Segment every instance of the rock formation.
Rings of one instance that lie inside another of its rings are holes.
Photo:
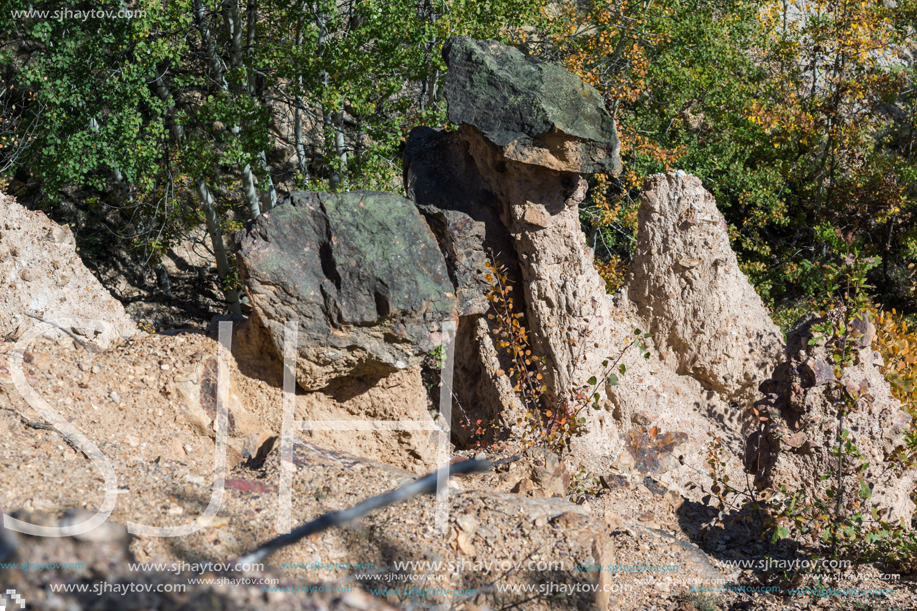
[[[85,267],[76,252],[75,239],[69,227],[57,225],[42,213],[25,209],[8,196],[0,194],[0,336],[20,337],[26,330],[40,323],[29,315],[57,322],[86,342],[91,342],[103,349],[122,338],[136,334],[136,327],[125,313],[123,308]],[[60,330],[43,324],[50,337],[64,337]]]
[[[282,355],[286,321],[299,321],[297,382],[305,390],[321,389],[337,378],[347,376],[380,377],[419,364],[425,354],[441,344],[442,323],[451,319],[456,298],[435,239],[412,203],[393,194],[359,191],[334,196],[320,193],[297,192],[272,211],[261,216],[236,236],[240,269],[256,315],[268,333],[277,355]]]
[[[500,219],[503,206],[482,176],[468,150],[468,144],[455,132],[438,131],[427,127],[416,127],[409,135],[403,157],[405,190],[429,224],[446,259],[449,275],[457,290],[459,317],[486,313],[489,305],[485,298],[485,287],[481,279],[490,252],[499,264],[506,266],[511,282],[517,285],[519,274],[512,237]]]
[[[442,344],[443,323],[452,319],[457,298],[433,235],[412,203],[393,194],[360,191],[337,195],[297,192],[236,235],[240,267],[253,307],[252,318],[239,329],[237,354],[246,354],[267,367],[252,366],[253,373],[280,386],[283,380],[277,378],[281,366],[286,321],[298,321],[297,382],[307,392],[296,397],[295,420],[384,420],[433,422],[429,415],[419,365],[425,354]],[[315,441],[420,472],[434,469],[438,461],[436,430],[384,430],[363,432],[347,430],[307,433]],[[272,420],[279,423],[283,415],[274,408]]]
[[[508,275],[532,338],[533,354],[547,356],[548,402],[565,402],[569,392],[603,371],[602,360],[617,357],[639,329],[654,335],[646,341],[649,358],[633,348],[621,356],[628,373],[599,390],[601,411],[583,409],[588,435],[573,441],[575,459],[597,467],[609,461],[620,469],[661,477],[676,489],[706,472],[702,457],[712,425],[730,451],[739,452],[751,421],[749,408],[762,374],[773,366],[783,344],[761,301],[743,275],[730,248],[723,218],[698,179],[676,173],[649,179],[640,215],[638,255],[628,285],[614,305],[593,265],[592,253],[580,228],[578,206],[587,193],[583,174],[619,172],[618,142],[613,121],[596,92],[576,76],[497,43],[455,37],[445,45],[443,55],[450,68],[444,91],[451,121],[460,126],[454,133],[417,128],[409,136],[403,161],[406,190],[433,228],[460,298],[454,393],[462,409],[453,409],[453,428],[461,443],[460,418],[469,403],[477,410],[473,415],[513,424],[523,410],[506,371],[506,357],[488,341],[495,331],[483,317],[482,266],[488,250],[496,251]]]
[[[461,126],[459,132],[483,177],[502,204],[501,218],[513,237],[524,286],[528,325],[535,339],[535,348],[550,359],[553,387],[566,388],[591,376],[605,356],[600,350],[590,351],[584,364],[576,361],[581,347],[570,345],[567,327],[588,324],[596,328],[589,342],[608,347],[601,322],[609,317],[604,283],[592,265],[593,258],[580,228],[578,204],[585,198],[586,184],[580,174],[601,171],[615,174],[620,171],[619,146],[614,123],[597,91],[571,73],[522,54],[519,50],[490,42],[480,42],[456,36],[444,46],[443,56],[450,68],[444,89],[451,121]]]
[[[405,160],[405,181],[411,196],[428,218],[442,227],[440,243],[464,300],[463,315],[480,314],[480,290],[468,269],[479,270],[484,250],[499,248],[512,283],[520,277],[528,326],[532,333],[534,350],[549,358],[549,387],[560,393],[596,374],[611,342],[604,324],[609,318],[609,306],[603,283],[592,265],[592,257],[579,226],[578,207],[587,189],[581,173],[621,171],[615,126],[598,93],[573,74],[498,43],[454,37],[444,47],[443,56],[450,68],[444,89],[451,121],[461,126],[457,132],[442,135],[416,129],[409,140]],[[593,430],[592,453],[608,451],[608,429],[601,416],[588,415]],[[567,328],[589,326],[588,343],[602,348],[587,351],[581,363],[581,348],[570,343],[573,332]],[[476,383],[457,377],[457,393]],[[452,177],[443,182],[430,179],[444,172]],[[507,253],[506,233],[512,236],[512,253]],[[460,322],[460,329],[469,330],[475,322]],[[467,191],[442,185],[472,185]],[[486,227],[498,219],[504,227]]]
[[[750,436],[746,458],[746,468],[760,484],[778,488],[785,484],[788,490],[807,490],[811,494],[821,493],[836,480],[821,481],[822,474],[837,471],[837,458],[831,451],[836,446],[839,425],[837,404],[842,400],[841,387],[848,387],[857,398],[855,410],[848,410],[842,423],[863,457],[863,462],[849,456],[844,474],[844,486],[849,492],[847,499],[855,498],[859,488],[853,473],[856,464],[867,462],[871,464],[865,479],[875,484],[866,505],[882,512],[882,518],[896,522],[902,517],[908,525],[916,507],[909,497],[917,480],[917,471],[896,466],[885,460],[897,449],[904,448],[904,435],[910,425],[910,415],[903,411],[898,400],[893,397],[881,371],[883,357],[871,347],[876,331],[871,322],[858,319],[853,326],[862,328],[851,340],[855,357],[853,364],[842,369],[842,379],[836,379],[832,360],[824,338],[809,343],[818,334],[812,328],[830,319],[836,323],[844,317],[843,310],[835,309],[824,318],[813,313],[805,316],[789,329],[783,361],[773,370],[773,375],[760,385],[764,397],[755,404],[768,419],[767,424]]]
[[[667,354],[665,359],[678,373],[690,375],[725,398],[747,406],[753,401],[764,372],[772,369],[782,348],[780,332],[770,319],[762,301],[739,268],[736,256],[730,246],[726,223],[711,194],[704,189],[700,179],[681,173],[650,176],[644,184],[638,218],[638,242],[626,288],[627,296],[636,304],[639,315],[648,321],[658,350]]]
[[[465,424],[476,420],[501,422],[509,427],[524,412],[508,377],[496,374],[502,369],[508,369],[509,364],[495,348],[484,316],[489,310],[484,279],[489,259],[506,270],[507,281],[521,294],[520,272],[512,237],[499,218],[503,207],[481,175],[468,150],[468,143],[457,133],[418,127],[410,132],[404,155],[404,183],[407,194],[414,201],[433,231],[447,264],[449,275],[456,288],[459,319],[455,348],[453,386],[455,405],[453,409],[453,435],[463,446],[472,443],[472,429]]]

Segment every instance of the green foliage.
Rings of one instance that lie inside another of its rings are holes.
[[[0,169],[48,195],[53,204],[64,192],[81,198],[96,197],[104,206],[118,211],[120,236],[154,265],[169,247],[203,222],[201,186],[213,194],[218,225],[226,225],[258,213],[238,176],[251,172],[264,185],[277,168],[271,157],[279,140],[288,139],[293,109],[302,113],[304,129],[300,168],[313,167],[290,180],[296,186],[331,192],[361,188],[392,190],[400,189],[400,149],[409,130],[419,124],[445,125],[445,107],[439,94],[446,71],[439,52],[449,34],[465,34],[503,40],[538,12],[539,2],[528,0],[417,2],[413,0],[365,0],[345,4],[324,0],[268,0],[256,3],[204,0],[143,0],[130,6],[135,12],[131,18],[116,18],[86,11],[117,13],[125,5],[117,0],[87,0],[64,10],[52,4],[10,0],[0,18],[0,64],[16,93],[0,92],[0,104],[25,101],[27,110],[12,121],[5,111],[0,122],[0,143]],[[235,284],[223,265],[220,272],[224,285]]]
[[[915,260],[917,149],[914,145],[917,122],[917,96],[913,96],[914,70],[894,61],[892,49],[910,36],[917,3],[853,3],[842,0],[807,2],[800,18],[793,16],[800,2],[667,0],[644,4],[628,0],[593,0],[564,3],[546,26],[541,37],[528,43],[532,51],[572,69],[603,92],[618,121],[625,169],[621,177],[600,179],[583,207],[583,220],[602,261],[629,260],[633,246],[635,203],[645,176],[677,167],[701,177],[728,221],[730,237],[743,269],[764,299],[775,305],[824,297],[820,265],[830,255],[833,227],[854,234],[883,264],[870,272],[883,300],[905,301],[911,309],[916,305],[900,271]]]
[[[441,91],[446,68],[439,52],[452,33],[510,42],[572,70],[602,91],[619,127],[625,170],[621,177],[590,176],[590,195],[582,207],[582,218],[609,290],[620,287],[635,243],[637,200],[646,175],[676,167],[700,176],[728,219],[730,237],[743,268],[767,302],[782,307],[826,300],[822,266],[838,248],[835,232],[852,233],[864,255],[881,261],[868,273],[880,301],[915,307],[910,266],[917,260],[917,96],[913,95],[914,70],[888,54],[911,35],[917,0],[889,3],[808,2],[804,18],[793,18],[794,1],[703,0],[592,0],[546,4],[538,0],[363,0],[359,2],[268,0],[259,3],[201,2],[202,20],[195,0],[137,2],[143,12],[130,19],[19,16],[31,3],[12,0],[0,19],[0,59],[15,94],[0,93],[23,112],[0,123],[0,167],[55,199],[64,189],[83,188],[109,206],[121,207],[134,232],[125,235],[152,260],[198,221],[193,212],[202,178],[221,196],[219,217],[247,218],[237,176],[247,166],[263,181],[277,171],[276,162],[259,160],[275,148],[280,125],[289,131],[289,116],[299,108],[305,128],[304,169],[289,182],[317,190],[400,189],[400,149],[409,130],[419,124],[447,126]],[[237,56],[222,15],[235,3],[241,12],[242,45]],[[114,0],[90,0],[72,8],[117,11],[123,4]],[[203,27],[208,27],[222,75],[213,74]],[[50,3],[37,3],[36,11],[58,9]],[[185,131],[182,139],[169,132],[178,125]]]
[[[148,36],[160,26],[160,19],[150,10],[145,18],[131,19],[88,18],[84,20],[14,17],[12,11],[27,11],[31,3],[15,0],[8,4],[0,18],[0,30],[27,39],[35,48],[26,58],[15,57],[8,45],[2,62],[18,68],[15,85],[31,92],[35,104],[43,107],[40,126],[28,158],[28,168],[50,194],[67,185],[84,185],[105,191],[111,170],[117,168],[128,182],[142,189],[150,188],[159,163],[165,130],[161,120],[162,104],[147,85],[157,63],[174,60],[182,50],[182,45],[151,44]],[[120,2],[88,2],[84,9],[119,10]]]
[[[866,294],[868,271],[876,265],[876,260],[857,256],[858,244],[851,234],[831,232],[838,241],[833,246],[846,249],[840,262],[822,264],[825,294],[835,297],[835,306],[822,323],[813,326],[809,345],[824,345],[835,375],[828,387],[837,399],[832,406],[836,420],[837,436],[829,454],[836,460],[834,468],[822,473],[815,485],[789,491],[784,485],[777,491],[740,491],[730,485],[728,477],[723,472],[722,444],[718,438],[708,444],[709,473],[714,482],[712,490],[717,497],[721,510],[731,506],[729,496],[746,499],[761,518],[762,534],[775,544],[779,539],[808,537],[833,557],[844,557],[862,561],[879,560],[908,567],[917,553],[917,537],[904,522],[895,524],[883,519],[879,508],[866,509],[865,503],[872,497],[873,482],[869,480],[870,464],[858,448],[850,431],[845,427],[846,417],[874,399],[866,382],[855,386],[844,374],[854,363],[862,334],[858,331],[875,311]],[[907,370],[908,340],[896,341],[908,328],[880,318],[882,351],[905,365],[901,370]],[[884,458],[886,467],[912,468],[917,464],[912,426],[907,442],[908,450]],[[755,410],[762,434],[771,416]],[[898,393],[907,398],[902,381],[891,377]]]

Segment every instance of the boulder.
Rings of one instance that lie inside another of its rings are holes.
[[[125,313],[124,309],[85,267],[76,251],[76,242],[69,227],[56,224],[41,212],[28,210],[18,204],[10,197],[0,194],[0,335],[17,339],[33,326],[41,324],[51,338],[65,338],[64,332],[35,320],[34,316],[56,323],[77,336],[87,345],[91,343],[102,349],[136,333],[136,326]]]
[[[644,185],[638,217],[638,242],[625,292],[634,303],[640,316],[649,322],[657,349],[668,354],[666,361],[680,373],[695,377],[708,389],[714,390],[724,398],[747,406],[753,402],[765,371],[772,370],[782,350],[783,344],[780,332],[771,320],[762,301],[739,268],[736,257],[730,246],[726,223],[711,194],[704,189],[699,178],[678,172],[651,176]]]
[[[909,496],[917,481],[917,471],[885,460],[894,452],[905,446],[904,436],[910,424],[910,415],[903,411],[880,370],[883,363],[879,353],[873,351],[869,335],[857,330],[850,343],[854,345],[854,362],[841,370],[842,375],[839,380],[834,373],[833,361],[824,339],[810,340],[823,334],[812,329],[830,319],[836,323],[844,318],[843,310],[835,309],[823,317],[813,313],[803,317],[788,330],[786,349],[772,376],[761,384],[762,398],[754,405],[769,421],[750,435],[745,460],[747,472],[754,473],[757,485],[779,487],[784,485],[790,490],[807,490],[811,494],[823,494],[825,488],[836,483],[835,477],[826,482],[821,480],[821,474],[837,471],[837,458],[831,451],[836,447],[839,423],[837,405],[842,399],[842,387],[848,387],[857,398],[855,411],[847,410],[842,425],[863,457],[862,461],[849,457],[844,474],[844,488],[852,493],[847,495],[848,502],[855,498],[859,487],[853,473],[856,464],[867,462],[871,465],[864,479],[875,484],[865,506],[877,509],[883,519],[897,522],[902,517],[909,526],[915,507]],[[868,331],[872,323],[861,318],[859,323],[850,324],[855,329],[859,326]]]
[[[235,236],[240,269],[250,301],[278,356],[283,354],[284,325],[288,321],[299,321],[297,380],[302,389],[315,390],[327,386],[333,379],[346,376],[370,376],[378,378],[420,363],[424,355],[441,343],[442,324],[451,319],[457,300],[435,238],[414,205],[396,194],[356,191],[337,195],[297,191],[269,213],[263,214]]]
[[[565,69],[524,54],[515,48],[491,41],[480,41],[458,36],[449,38],[442,51],[449,68],[444,88],[450,122],[475,126],[487,141],[498,147],[501,156],[506,159],[564,172],[616,174],[620,172],[619,145],[614,119],[606,110],[602,96],[591,86]]]

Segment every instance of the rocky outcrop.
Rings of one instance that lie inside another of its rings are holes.
[[[507,281],[521,293],[520,274],[512,237],[499,217],[503,207],[479,172],[465,140],[457,133],[418,127],[410,132],[404,155],[404,183],[407,194],[414,201],[435,234],[457,292],[459,319],[456,338],[453,384],[453,435],[463,447],[473,443],[474,427],[469,423],[502,421],[506,427],[524,412],[507,376],[497,374],[510,366],[494,347],[486,321],[482,318],[489,310],[490,305],[486,298],[488,285],[484,280],[489,260],[506,269]]]
[[[862,461],[848,456],[844,474],[844,488],[848,491],[847,500],[855,499],[860,488],[855,477],[855,468],[861,461],[871,464],[863,479],[874,484],[866,505],[877,509],[883,519],[897,522],[902,517],[908,525],[916,507],[909,497],[914,488],[917,472],[886,460],[896,450],[902,448],[911,418],[892,395],[880,369],[883,365],[882,356],[872,348],[876,328],[869,321],[858,317],[851,326],[856,332],[850,337],[854,358],[853,363],[841,370],[841,378],[836,377],[832,356],[821,333],[812,328],[829,320],[836,324],[844,318],[844,311],[835,309],[822,318],[816,314],[807,314],[789,329],[783,361],[773,370],[772,376],[760,385],[764,398],[756,402],[756,409],[769,420],[750,436],[745,462],[747,471],[756,474],[756,483],[792,490],[807,490],[811,494],[823,494],[825,488],[836,484],[835,478],[822,482],[822,474],[837,471],[838,458],[831,452],[837,445],[839,427],[848,430],[850,437],[863,457]],[[847,411],[839,423],[837,404],[842,401],[843,387],[856,397],[856,409]]]
[[[518,269],[534,351],[548,357],[548,385],[557,397],[598,372],[611,344],[605,323],[609,318],[609,306],[603,283],[592,265],[592,254],[579,227],[578,206],[586,194],[586,184],[579,173],[600,172],[616,173],[621,169],[614,123],[597,91],[572,74],[497,43],[452,37],[442,51],[449,68],[445,89],[450,119],[461,126],[457,133],[433,136],[428,132],[414,131],[407,149],[405,173],[410,195],[427,215],[456,220],[441,223],[444,251],[460,252],[467,260],[483,259],[482,252],[488,247],[486,225],[499,219],[504,228],[491,229],[491,235],[502,243],[504,229],[513,239],[513,260],[506,266],[512,275]],[[590,413],[594,442],[591,453],[598,454],[608,451],[609,428],[600,416]],[[569,340],[585,326],[589,344],[600,348],[583,353]],[[420,188],[442,173],[454,176],[443,182],[460,188]],[[476,296],[474,283],[454,272],[463,294]],[[468,176],[471,188],[464,192],[460,187]],[[466,314],[481,312],[477,306],[463,309]],[[483,225],[473,230],[472,215]],[[454,175],[449,160],[458,160]],[[456,389],[466,384],[457,376]]]
[[[636,304],[639,315],[649,322],[655,344],[667,362],[680,373],[690,375],[725,398],[747,406],[753,401],[764,372],[772,369],[782,349],[782,340],[762,301],[739,268],[736,257],[730,246],[726,223],[711,194],[704,189],[700,179],[680,172],[650,176],[644,185],[638,219],[638,242],[626,288],[627,295]]]
[[[441,254],[430,230],[412,203],[393,194],[358,191],[337,195],[297,192],[269,213],[264,214],[236,236],[239,263],[247,292],[263,328],[267,330],[276,355],[282,355],[286,321],[298,321],[297,382],[306,390],[322,389],[335,379],[346,376],[380,377],[419,364],[425,354],[441,344],[442,323],[451,319],[456,299]]]
[[[30,316],[36,316],[58,324],[87,342],[91,342],[103,350],[111,344],[136,333],[137,329],[122,307],[83,265],[76,251],[75,239],[69,227],[58,225],[39,212],[25,209],[8,196],[0,194],[0,336],[19,338],[28,329],[41,323]],[[64,338],[64,332],[43,324],[48,336]]]
[[[616,173],[620,167],[614,124],[596,92],[576,76],[496,43],[453,38],[443,48],[449,70],[445,90],[450,119],[460,127],[450,134],[421,128],[411,133],[405,152],[405,183],[409,194],[434,228],[460,295],[460,316],[454,389],[463,407],[470,403],[488,421],[516,422],[522,408],[504,371],[509,369],[487,338],[495,333],[479,316],[482,292],[476,272],[488,248],[504,248],[503,230],[511,237],[512,253],[500,262],[511,274],[516,305],[524,312],[534,355],[546,356],[547,409],[555,409],[583,389],[589,379],[607,372],[603,360],[626,365],[627,374],[598,387],[600,411],[584,407],[576,416],[585,418],[586,436],[574,440],[572,447],[577,459],[596,466],[610,462],[621,469],[667,477],[668,484],[685,483],[705,468],[700,458],[712,421],[729,448],[739,450],[749,419],[729,401],[752,402],[758,367],[771,367],[781,346],[776,328],[739,269],[725,233],[725,222],[697,179],[671,175],[653,182],[641,216],[639,271],[614,306],[593,266],[593,255],[580,228],[579,205],[587,195],[583,173]],[[647,342],[648,358],[634,347],[621,354],[634,337],[635,328],[655,333]]]
[[[613,120],[608,113],[599,94],[575,75],[525,55],[515,49],[493,42],[480,42],[456,36],[444,46],[443,55],[449,67],[445,91],[450,120],[461,125],[459,131],[478,170],[502,205],[501,218],[512,235],[523,281],[528,324],[533,333],[536,350],[552,359],[552,385],[559,390],[590,376],[585,371],[599,369],[588,359],[582,366],[575,360],[580,348],[570,345],[566,331],[571,325],[588,324],[598,328],[590,341],[603,347],[608,345],[598,322],[608,310],[604,284],[592,265],[592,256],[579,225],[578,205],[586,195],[586,183],[579,174],[598,171],[614,173],[620,171],[619,147]],[[591,360],[601,361],[596,350]]]

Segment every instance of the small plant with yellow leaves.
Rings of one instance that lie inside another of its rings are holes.
[[[626,367],[620,361],[631,346],[638,346],[645,358],[650,357],[643,342],[651,335],[635,329],[635,337],[628,342],[615,357],[610,356],[602,361],[601,375],[591,375],[584,384],[572,384],[567,388],[551,390],[547,386],[548,366],[546,357],[533,354],[528,328],[525,327],[524,314],[517,308],[512,296],[513,286],[508,282],[505,267],[499,266],[491,255],[482,278],[487,287],[486,296],[491,308],[487,318],[491,321],[496,347],[509,357],[510,364],[508,371],[498,370],[495,375],[508,375],[513,383],[513,388],[526,411],[516,422],[523,428],[522,440],[526,447],[537,444],[557,452],[565,451],[574,437],[584,434],[586,419],[581,414],[589,405],[594,409],[602,409],[600,389],[607,385],[618,385],[618,375],[626,374]],[[591,318],[577,325],[566,328],[571,344],[579,347],[579,351],[573,360],[575,366],[570,379],[582,379],[577,370],[587,360],[586,351],[589,346],[600,347],[597,343],[589,344]],[[593,306],[597,309],[598,305],[593,299]]]

